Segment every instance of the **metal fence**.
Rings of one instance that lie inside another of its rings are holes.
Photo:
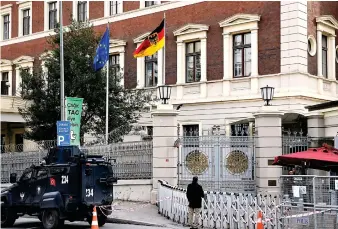
[[[115,159],[116,162],[112,163],[115,175],[119,179],[127,180],[134,179],[152,179],[152,151],[153,153],[152,141],[141,141],[139,142],[133,142],[119,143],[108,145],[102,145],[81,147],[81,149],[90,154],[104,155],[107,158]],[[43,159],[47,154],[47,150],[46,143],[39,142],[29,146],[25,145],[25,147],[30,147],[31,152],[15,152],[1,154],[1,183],[8,183],[10,174],[14,172],[20,176],[25,169],[32,165],[37,165],[41,163]],[[53,146],[50,141],[47,146]],[[10,149],[9,145],[6,149]]]
[[[281,186],[281,192],[285,198],[284,204],[281,208],[280,224],[286,227],[293,225],[292,228],[300,228],[329,229],[338,228],[337,218],[338,216],[338,176],[310,176],[292,175],[290,176],[281,176],[280,180]]]
[[[277,219],[280,215],[279,208],[279,199],[277,196],[265,195],[241,194],[214,192],[205,192],[205,197],[202,201],[202,206],[200,214],[199,226],[204,228],[227,229],[255,229],[257,220],[257,211],[263,211],[263,220],[265,225],[265,229],[275,229],[279,227]],[[178,223],[187,225],[188,217],[188,204],[186,196],[186,190],[168,185],[165,181],[159,181],[158,202],[158,209],[160,214]]]
[[[231,136],[219,135],[189,136],[182,136],[178,160],[179,162],[178,174],[179,186],[186,187],[191,181],[193,176],[197,175],[199,177],[199,181],[206,190],[223,191],[241,193],[255,193],[255,189],[256,185],[255,180],[255,141],[254,137],[244,136]]]

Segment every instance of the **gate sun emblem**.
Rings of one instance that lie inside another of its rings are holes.
[[[202,174],[206,171],[209,166],[208,163],[208,159],[206,155],[202,152],[198,150],[194,150],[194,151],[189,152],[186,157],[186,167],[189,171],[190,173],[194,175],[198,175]]]
[[[241,174],[247,171],[249,166],[249,161],[247,155],[243,152],[238,150],[234,150],[229,153],[225,163],[226,163],[226,167],[229,172],[233,174]]]

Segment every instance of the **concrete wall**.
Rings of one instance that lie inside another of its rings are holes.
[[[150,202],[150,198],[152,187],[152,180],[150,179],[148,180],[119,180],[117,184],[114,185],[114,199],[118,200],[131,201]]]

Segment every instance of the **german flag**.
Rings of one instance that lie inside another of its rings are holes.
[[[163,20],[159,26],[152,32],[147,37],[134,52],[133,54],[135,58],[140,57],[151,56],[163,47],[165,43],[165,39],[164,28],[165,19],[163,19]]]

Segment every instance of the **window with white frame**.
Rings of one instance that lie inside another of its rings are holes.
[[[24,36],[32,34],[32,2],[30,1],[28,2],[25,1],[17,3],[19,4],[18,10],[19,12],[19,21],[18,32],[19,36]]]
[[[258,23],[260,20],[260,16],[252,14],[237,14],[219,22],[220,27],[223,28],[223,68],[224,72],[223,78],[226,79],[242,77],[249,76],[258,76]]]
[[[336,46],[335,41],[335,36],[336,36],[335,32],[338,28],[338,21],[331,15],[321,16],[316,18],[317,26],[317,75],[328,79],[335,80],[336,78],[335,49]]]
[[[56,28],[57,22],[57,2],[50,2],[49,4],[48,2],[49,12],[49,29],[53,29]]]
[[[322,36],[322,72],[324,77],[327,78],[328,76],[328,45],[327,36],[323,35]]]
[[[29,56],[21,56],[14,60],[13,59],[13,64],[15,64],[16,68],[15,67],[16,73],[15,75],[16,77],[15,83],[16,81],[15,90],[15,94],[13,95],[20,96],[21,90],[22,78],[21,73],[22,75],[22,71],[30,71],[28,72],[32,73],[33,69],[34,58]]]
[[[30,9],[24,9],[23,12],[23,21],[22,19],[23,29],[22,34],[25,35],[29,35],[30,33],[30,19],[31,17],[30,13]]]
[[[10,22],[10,16],[8,13],[7,15],[3,15],[3,40],[5,40],[9,39]]]
[[[113,55],[109,55],[109,63],[110,69],[114,77],[119,77],[120,71],[120,54],[111,54]]]
[[[1,95],[9,95],[9,84],[10,86],[9,79],[9,72],[2,72],[1,75]]]
[[[113,16],[118,14],[123,13],[123,1],[104,1],[104,17]]]
[[[124,83],[124,72],[125,52],[125,48],[126,42],[123,40],[114,39],[110,39],[109,60],[110,69],[115,73],[121,75],[119,75],[121,79],[120,83],[123,87]]]
[[[233,67],[234,73],[233,73],[235,78],[249,76],[251,75],[251,34],[249,33],[244,33],[242,34],[237,34],[233,36],[233,61],[234,65]]]
[[[155,5],[155,1],[145,1],[145,7],[149,7]]]
[[[87,20],[87,1],[79,1],[77,7],[78,14],[77,15],[77,19],[78,21],[83,22]]]
[[[140,1],[140,8],[145,8],[150,7],[152,6],[161,4],[161,1],[142,1],[144,0]]]
[[[55,29],[59,20],[59,5],[57,1],[50,0],[46,0],[45,2],[44,0],[44,30],[46,31]]]
[[[11,96],[12,94],[12,62],[8,60],[2,59],[1,60],[0,67],[1,73],[0,71],[1,89],[1,95],[6,95]]]
[[[110,11],[110,15],[114,15],[119,13],[118,10],[118,6],[119,2],[117,1],[111,1],[109,2],[110,6],[110,9],[109,7]]]
[[[190,42],[186,43],[186,83],[199,82],[201,79],[201,42],[199,41],[192,41],[194,42]]]
[[[172,32],[177,38],[177,84],[189,83],[202,81],[203,82],[207,81],[207,32],[210,26],[199,24],[188,24]]]
[[[145,57],[145,87],[152,87],[157,86],[158,82],[158,57],[157,53],[153,54],[153,55]]]
[[[1,40],[7,40],[11,38],[11,16],[12,4],[8,4],[8,5],[1,6],[1,13],[0,22]]]
[[[158,69],[163,69],[163,49],[160,49],[158,52],[151,56],[145,57],[141,57],[137,58],[137,88],[152,87],[164,84],[165,83],[165,79],[163,79],[163,71],[162,71]],[[134,39],[134,43],[138,46],[147,38],[150,33],[151,32],[147,32]]]

